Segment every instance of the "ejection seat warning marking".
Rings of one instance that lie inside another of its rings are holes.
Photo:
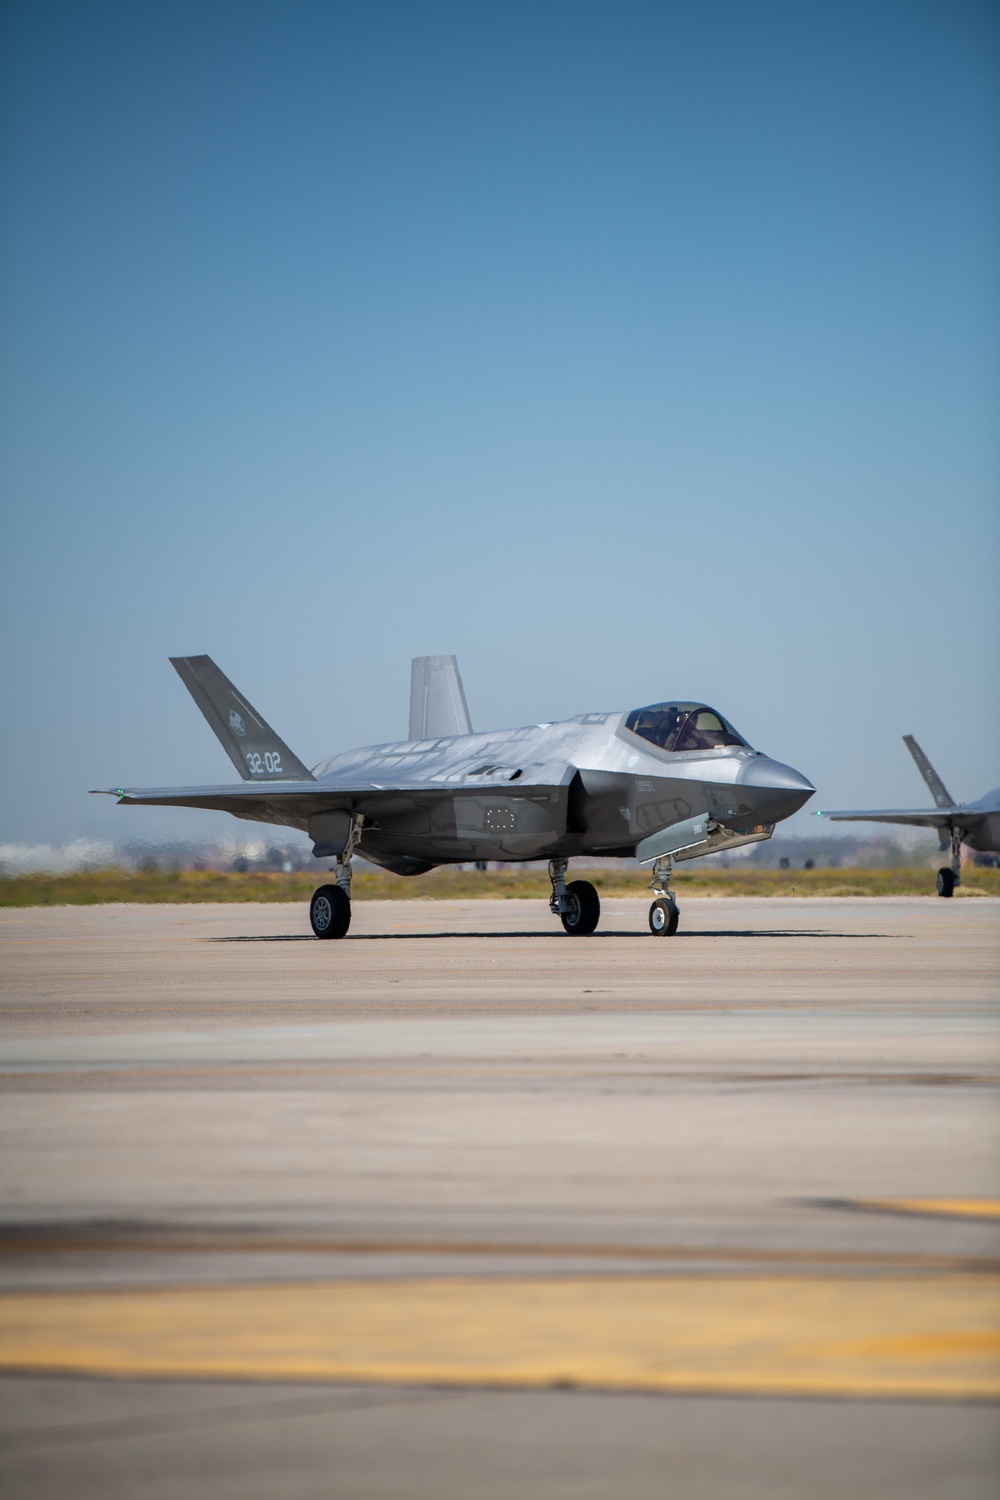
[[[0,1294],[0,1368],[95,1375],[357,1381],[539,1388],[564,1385],[640,1390],[937,1399],[1000,1399],[1000,1276],[921,1275],[899,1278],[827,1275],[482,1278],[151,1288],[123,1291],[53,1291]]]

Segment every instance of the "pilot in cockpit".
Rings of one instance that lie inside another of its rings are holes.
[[[690,750],[715,748],[719,744],[722,726],[715,714],[709,711],[701,711],[690,715],[684,728],[681,742],[674,748]]]
[[[628,715],[625,727],[661,750],[678,753],[726,747],[742,747],[747,743],[729,723],[714,711],[703,705],[695,703],[660,703],[636,710]]]

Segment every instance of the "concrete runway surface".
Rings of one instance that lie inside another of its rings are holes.
[[[56,908],[1,912],[0,1492],[5,1496],[555,1496],[994,1496],[1000,1493],[1000,984],[1000,903],[989,900],[685,900],[677,938],[652,938],[644,900],[609,900],[594,938],[566,938],[541,902],[358,902],[348,940],[319,944],[296,905]]]

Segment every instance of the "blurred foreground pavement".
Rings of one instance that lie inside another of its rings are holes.
[[[0,1372],[0,1489],[4,1495],[291,1496],[995,1496],[1000,1472],[1000,1035],[997,1004],[1000,901],[685,899],[677,938],[650,937],[644,901],[608,901],[594,938],[567,939],[540,902],[362,902],[344,943],[313,941],[304,910],[288,906],[51,908],[0,912],[3,965]]]

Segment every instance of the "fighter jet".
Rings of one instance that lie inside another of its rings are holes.
[[[678,906],[670,885],[672,863],[770,838],[775,824],[798,810],[815,790],[799,772],[753,749],[722,715],[701,702],[664,701],[627,711],[584,713],[568,720],[474,734],[455,656],[420,657],[412,662],[409,739],[343,752],[307,769],[207,655],[170,659],[242,778],[243,785],[105,789],[122,804],[205,808],[309,832],[316,858],[334,860],[336,880],[317,889],[310,903],[310,924],[318,939],[342,938],[350,928],[352,859],[356,855],[402,876],[417,875],[440,865],[489,860],[506,862],[547,861],[552,890],[550,909],[569,935],[589,935],[598,927],[601,900],[592,882],[565,879],[570,857],[635,857],[651,871],[650,931],[661,936],[677,932]]]
[[[950,898],[960,883],[961,867],[961,844],[984,853],[1000,849],[1000,786],[972,804],[957,804],[945,787],[939,775],[913,736],[904,734],[903,739],[930,791],[935,803],[935,809],[855,811],[820,811],[817,815],[837,821],[867,821],[936,828],[939,835],[939,845],[942,852],[951,851],[951,864],[940,868],[937,873],[937,892],[940,897]]]

